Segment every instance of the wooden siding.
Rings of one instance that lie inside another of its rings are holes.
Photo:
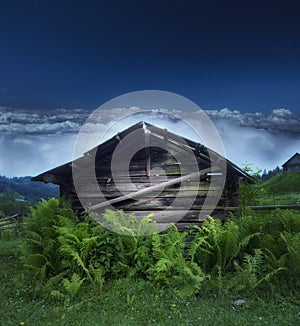
[[[207,172],[195,180],[187,180],[164,188],[153,196],[153,193],[144,193],[137,198],[124,200],[111,204],[114,208],[123,210],[129,213],[134,212],[139,219],[152,212],[156,221],[161,224],[173,221],[177,221],[179,215],[183,217],[177,223],[181,223],[180,228],[184,225],[200,223],[206,213],[216,217],[221,218],[225,218],[225,207],[238,205],[238,183],[239,175],[232,173],[229,169],[224,188],[221,182],[211,185],[211,176]],[[130,180],[132,185],[128,184],[127,178],[121,174],[125,173],[120,169],[118,177],[118,184],[116,185],[112,175],[109,156],[98,162],[96,168],[97,184],[84,180],[85,176],[82,176],[82,181],[85,187],[81,188],[80,199],[84,202],[84,206],[91,207],[101,203],[105,203],[103,209],[96,210],[100,213],[107,207],[106,203],[115,199],[117,200],[122,196],[128,195],[150,187],[155,185],[159,185],[163,182],[174,180],[189,172],[180,170],[180,162],[176,161],[170,154],[158,148],[150,148],[147,154],[151,157],[150,164],[150,171],[156,171],[155,175],[149,175],[147,167],[148,162],[145,154],[141,151],[134,156],[129,167]],[[72,183],[66,182],[61,185],[61,195],[71,201],[72,207],[76,210],[82,211],[83,209]],[[209,204],[203,205],[209,193],[210,198],[219,197],[216,207],[210,209]],[[204,162],[199,159],[198,169],[202,170],[205,168],[210,170],[210,162]],[[99,197],[99,192],[98,185],[101,190],[103,197]],[[195,199],[188,203],[193,195]],[[222,175],[214,177],[221,179]],[[163,174],[157,172],[164,171]],[[188,205],[188,211],[185,210]],[[176,198],[176,206],[174,203]]]

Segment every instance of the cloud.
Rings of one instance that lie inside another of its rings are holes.
[[[291,116],[292,114],[292,112],[288,109],[282,108],[280,109],[273,109],[272,112],[273,115],[282,117]]]
[[[81,126],[88,117],[91,112],[81,109],[62,109],[50,111],[41,111],[35,110],[29,111],[0,107],[0,133],[15,134],[50,134],[61,133],[78,132]],[[230,121],[239,126],[252,127],[256,129],[262,129],[279,134],[278,133],[282,132],[296,135],[300,135],[300,116],[292,113],[290,110],[283,108],[273,109],[271,113],[267,115],[259,112],[255,113],[242,113],[237,110],[232,110],[225,108],[220,110],[207,110],[205,111],[213,121],[225,120]],[[118,119],[119,116],[140,112],[140,108],[134,107],[127,108],[102,109],[97,117],[97,123],[106,125]],[[161,113],[174,114],[183,118],[199,118],[199,112],[187,112],[176,110],[158,109],[154,110],[156,117]]]
[[[208,110],[206,112],[212,120],[219,133],[223,143],[225,150],[226,157],[238,165],[249,163],[260,169],[273,169],[277,166],[281,166],[285,161],[295,153],[300,151],[300,116],[293,113],[290,110],[282,108],[272,110],[270,114],[265,115],[259,112],[255,113],[242,113],[237,110],[232,110],[225,108],[220,110]],[[182,112],[182,116],[186,118],[197,120],[197,112],[191,113]]]
[[[260,169],[272,169],[282,164],[292,155],[298,151],[300,151],[300,135],[297,136],[282,132],[274,133],[262,128],[258,129],[253,127],[236,125],[231,121],[221,120],[214,123],[220,134],[226,153],[226,157],[239,165],[249,163]]]
[[[207,114],[214,120],[224,119],[230,121],[239,126],[243,126],[252,127],[256,129],[264,129],[271,132],[278,133],[282,132],[287,133],[298,135],[300,134],[300,116],[293,114],[290,110],[283,108],[273,109],[271,113],[267,115],[265,115],[259,112],[253,113],[242,113],[237,110],[231,110],[226,108],[219,110],[206,110]]]
[[[62,135],[41,135],[37,137],[36,135],[23,135],[22,137],[9,135],[0,136],[0,175],[13,176],[20,176],[35,175],[69,161],[72,156],[73,146],[77,135],[64,134]]]
[[[13,135],[21,134],[51,134],[62,133],[77,132],[80,128],[81,125],[85,120],[89,113],[84,110],[71,110],[68,112],[65,110],[55,110],[47,112],[43,111],[28,111],[6,108],[0,107],[0,134],[15,134]]]
[[[64,163],[72,160],[73,150],[77,135],[82,125],[86,120],[91,112],[80,109],[62,109],[49,111],[29,110],[23,110],[0,107],[0,174],[10,176],[34,175]],[[239,165],[247,162],[252,163],[260,168],[272,169],[283,163],[296,152],[300,150],[300,116],[285,108],[275,108],[268,114],[258,113],[243,113],[225,108],[220,110],[207,110],[206,112],[213,122],[222,140],[225,150],[226,156],[235,163]],[[181,110],[156,109],[146,115],[137,107],[105,109],[99,111],[96,119],[88,122],[88,129],[91,134],[96,133],[98,137],[86,145],[91,147],[97,144],[100,140],[104,140],[112,136],[119,131],[140,120],[144,119],[152,123],[188,138],[199,141],[188,126],[178,122],[180,118],[190,122],[201,121],[201,112],[188,112]],[[128,118],[120,122],[119,117],[130,114]],[[167,115],[170,119],[163,119]]]

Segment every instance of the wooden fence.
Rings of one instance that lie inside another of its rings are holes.
[[[2,231],[11,230],[12,230],[16,233],[20,228],[22,223],[23,223],[23,216],[22,212],[20,212],[10,216],[2,218],[0,218],[0,240],[1,238]]]
[[[300,210],[300,204],[294,204],[290,205],[274,205],[256,206],[248,206],[246,207],[252,210],[266,210],[283,209],[293,209]],[[225,211],[236,211],[240,209],[242,207],[227,207],[226,206]]]

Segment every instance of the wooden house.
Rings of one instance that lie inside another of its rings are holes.
[[[300,172],[300,154],[298,153],[296,153],[288,160],[282,165],[283,169],[283,172]]]
[[[252,178],[237,166],[217,153],[198,143],[144,122],[139,122],[108,140],[87,152],[81,157],[73,161],[52,169],[32,178],[33,181],[50,182],[60,186],[60,195],[70,201],[73,209],[81,213],[84,209],[93,210],[101,213],[104,209],[113,207],[129,213],[134,212],[138,219],[152,212],[158,223],[176,222],[177,228],[183,228],[188,225],[200,223],[208,214],[217,218],[224,218],[226,207],[238,206],[238,190],[240,181],[253,182]],[[112,162],[116,159],[116,152],[122,153],[113,166]]]

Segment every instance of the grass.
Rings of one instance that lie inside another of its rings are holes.
[[[262,187],[267,193],[272,194],[280,195],[288,193],[300,193],[300,173],[298,172],[286,172],[284,173],[283,173],[273,177],[267,181],[262,185]]]
[[[136,279],[125,279],[113,280],[105,284],[101,293],[94,291],[90,286],[82,287],[74,299],[67,300],[53,298],[39,283],[25,281],[22,271],[22,267],[18,259],[17,245],[21,240],[11,237],[9,239],[0,241],[0,262],[1,266],[0,273],[0,325],[117,325],[252,325],[298,325],[300,320],[299,315],[300,307],[294,296],[288,293],[283,297],[275,293],[271,295],[262,293],[248,293],[242,296],[237,296],[229,293],[217,294],[205,290],[198,297],[194,296],[186,300],[178,298],[171,289],[151,285],[147,281]],[[247,302],[240,306],[236,306],[232,302],[241,298]]]
[[[261,197],[258,198],[258,205],[289,205],[300,204],[300,193],[290,193],[281,195],[272,194],[274,195],[269,194],[265,194]]]
[[[300,172],[285,172],[273,177],[265,182],[256,184],[254,187],[254,191],[255,195],[256,205],[289,205],[300,204]]]

